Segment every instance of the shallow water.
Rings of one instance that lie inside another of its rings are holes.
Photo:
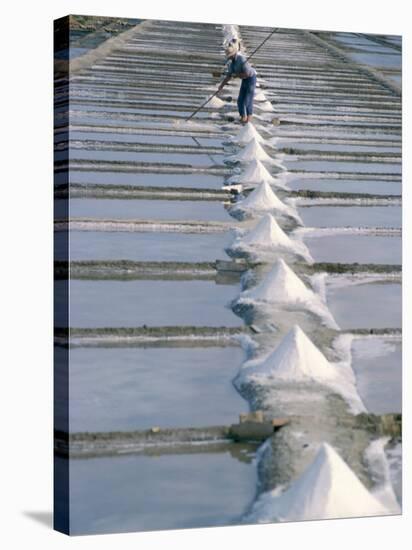
[[[333,235],[317,237],[304,237],[304,242],[307,245],[312,256],[316,262],[366,263],[379,264],[395,264],[397,265],[401,263],[402,244],[400,237],[394,237],[366,235],[347,234],[349,235]]]
[[[104,185],[120,185],[166,187],[180,187],[202,189],[221,189],[224,181],[224,177],[220,175],[200,174],[180,174],[158,173],[138,173],[98,172],[78,170],[70,170],[70,183],[86,183]]]
[[[251,460],[255,447],[232,443],[221,447],[220,452],[212,451],[207,453],[148,456],[141,455],[77,460],[72,460],[70,466],[70,515],[72,534],[102,533],[199,527],[230,525],[238,522],[255,497],[257,478],[255,465]]]
[[[287,140],[280,140],[275,143],[278,148],[283,148],[292,147],[304,151],[322,151],[320,152],[353,153],[396,153],[400,154],[401,150],[400,146],[396,146],[384,145],[386,146],[369,145],[366,143],[362,145],[352,144],[339,144],[324,142],[299,142],[299,140],[295,140],[291,141]]]
[[[78,159],[86,160],[111,162],[112,161],[123,161],[149,163],[181,164],[197,167],[208,167],[216,164],[220,164],[224,161],[222,155],[194,154],[187,154],[168,152],[160,152],[156,153],[148,152],[107,151],[70,149],[70,158],[73,162]],[[60,161],[59,156],[64,160],[67,152],[55,153],[55,159]]]
[[[213,281],[186,280],[182,281],[156,280],[129,280],[123,281],[103,280],[71,280],[70,285],[70,325],[74,327],[133,327],[145,325],[152,326],[174,326],[181,325],[229,327],[239,326],[243,323],[227,306],[228,302],[235,297],[238,291],[237,285],[218,285]],[[56,325],[60,324],[57,318]]]
[[[232,383],[244,358],[241,348],[206,347],[202,348],[75,348],[70,351],[70,432],[96,431],[141,430],[154,426],[173,427],[228,425],[237,421],[238,414],[249,409],[248,405],[238,393]]]
[[[402,411],[402,345],[400,340],[391,339],[363,338],[356,338],[352,345],[352,364],[356,377],[357,389],[368,411],[375,414],[398,413]]]
[[[390,43],[398,46],[402,46],[402,36],[400,35],[385,35],[385,37],[386,41]]]
[[[175,261],[190,262],[213,261],[217,259],[229,259],[223,249],[230,244],[232,238],[230,233],[190,234],[192,233],[132,232],[82,231],[70,231],[70,260],[118,260],[125,259],[137,261]],[[65,247],[67,240],[65,232],[57,232],[55,236],[56,260],[67,260]]]
[[[402,208],[398,206],[364,206],[360,207],[356,206],[313,206],[309,207],[299,207],[299,214],[303,221],[304,225],[311,227],[343,227],[347,226],[358,227],[401,227],[402,220],[401,216],[402,212]]]
[[[77,109],[70,112],[70,121],[74,124],[102,124],[103,120],[106,126],[114,125],[119,126],[135,126],[138,121],[141,124],[139,117],[144,116],[148,117],[147,124],[157,124],[161,118],[158,109],[133,109],[133,112],[126,113],[127,109],[122,109],[123,112],[110,112],[105,109],[100,110],[93,107],[93,110],[83,112]],[[161,110],[161,116],[185,121],[192,112],[189,111]],[[199,112],[197,118],[202,119],[209,118],[211,113],[203,112]]]
[[[331,312],[341,329],[362,328],[400,328],[402,325],[402,288],[400,284],[394,283],[369,283],[337,287],[327,288],[327,302]]]
[[[346,33],[342,32],[332,33],[333,39],[344,44],[349,46],[360,45],[370,45],[374,43],[365,36],[361,36],[358,34]]]
[[[297,137],[298,139],[302,137],[312,137],[320,139],[326,139],[327,137],[347,139],[357,139],[361,138],[365,140],[392,140],[396,139],[400,142],[401,127],[396,128],[396,132],[385,131],[384,125],[380,128],[375,129],[369,127],[371,122],[365,122],[356,126],[356,128],[352,128],[353,123],[349,122],[343,124],[342,120],[337,121],[330,121],[322,125],[320,119],[318,125],[312,127],[308,126],[306,130],[303,124],[297,125],[290,125],[287,130],[279,130],[276,136],[290,138]],[[298,115],[292,117],[298,120]]]
[[[399,75],[395,75],[393,74],[388,72],[385,76],[390,80],[394,82],[396,84],[401,85],[402,81],[402,77]]]
[[[351,46],[348,52],[354,51],[359,52],[371,53],[386,54],[390,54],[394,55],[395,53],[393,49],[387,46],[380,45],[371,41],[369,44],[357,43]]]
[[[340,47],[343,47],[347,55],[357,63],[366,65],[375,69],[388,68],[401,71],[402,67],[402,54],[388,45],[380,44],[366,37],[350,35],[346,35],[342,36],[338,33],[332,35],[333,39],[338,42]],[[393,37],[388,41],[401,46],[400,37]]]
[[[111,219],[179,220],[218,221],[234,221],[220,202],[200,201],[139,200],[131,199],[127,200],[103,199],[70,199],[70,217],[77,217]],[[64,201],[56,201],[56,217],[60,217],[59,213],[64,214]]]
[[[348,54],[352,59],[358,63],[367,65],[374,68],[387,68],[396,69],[400,71],[402,67],[402,58],[400,54],[383,54],[375,52],[373,53],[362,53],[348,52]]]
[[[381,195],[401,195],[402,191],[402,186],[401,182],[391,181],[369,181],[337,179],[318,179],[298,178],[288,181],[288,187],[293,190],[302,190],[323,191],[347,193],[361,193]]]
[[[127,143],[138,143],[158,145],[168,145],[191,146],[191,147],[198,146],[192,137],[187,136],[171,135],[159,135],[146,133],[142,134],[136,133],[109,132],[87,131],[78,131],[74,130],[70,132],[70,140],[97,140],[106,142]],[[214,138],[210,138],[196,137],[196,140],[203,146],[223,147],[223,140]]]
[[[341,161],[331,160],[298,160],[294,161],[284,161],[286,168],[296,170],[320,172],[331,172],[336,173],[345,172],[345,173],[349,172],[357,174],[365,173],[382,174],[380,173],[395,174],[400,174],[402,168],[401,163],[396,163],[362,162]]]

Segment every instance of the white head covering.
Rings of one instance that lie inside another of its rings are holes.
[[[231,38],[224,43],[226,57],[231,57],[235,54],[240,50],[240,42],[238,38],[234,37]]]

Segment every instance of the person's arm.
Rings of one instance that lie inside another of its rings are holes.
[[[232,76],[231,74],[228,74],[221,83],[218,88],[218,92],[220,92],[223,88],[230,80]]]

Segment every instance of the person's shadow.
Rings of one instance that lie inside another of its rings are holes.
[[[41,525],[49,529],[53,529],[53,513],[50,511],[23,511],[23,515],[31,519]]]

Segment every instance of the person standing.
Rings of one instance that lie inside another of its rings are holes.
[[[237,103],[241,123],[246,123],[251,122],[253,114],[253,103],[256,85],[256,71],[240,51],[240,44],[238,38],[232,38],[227,44],[225,48],[225,53],[227,58],[230,62],[226,76],[218,88],[218,93],[227,84],[232,77],[237,77],[242,80]]]

